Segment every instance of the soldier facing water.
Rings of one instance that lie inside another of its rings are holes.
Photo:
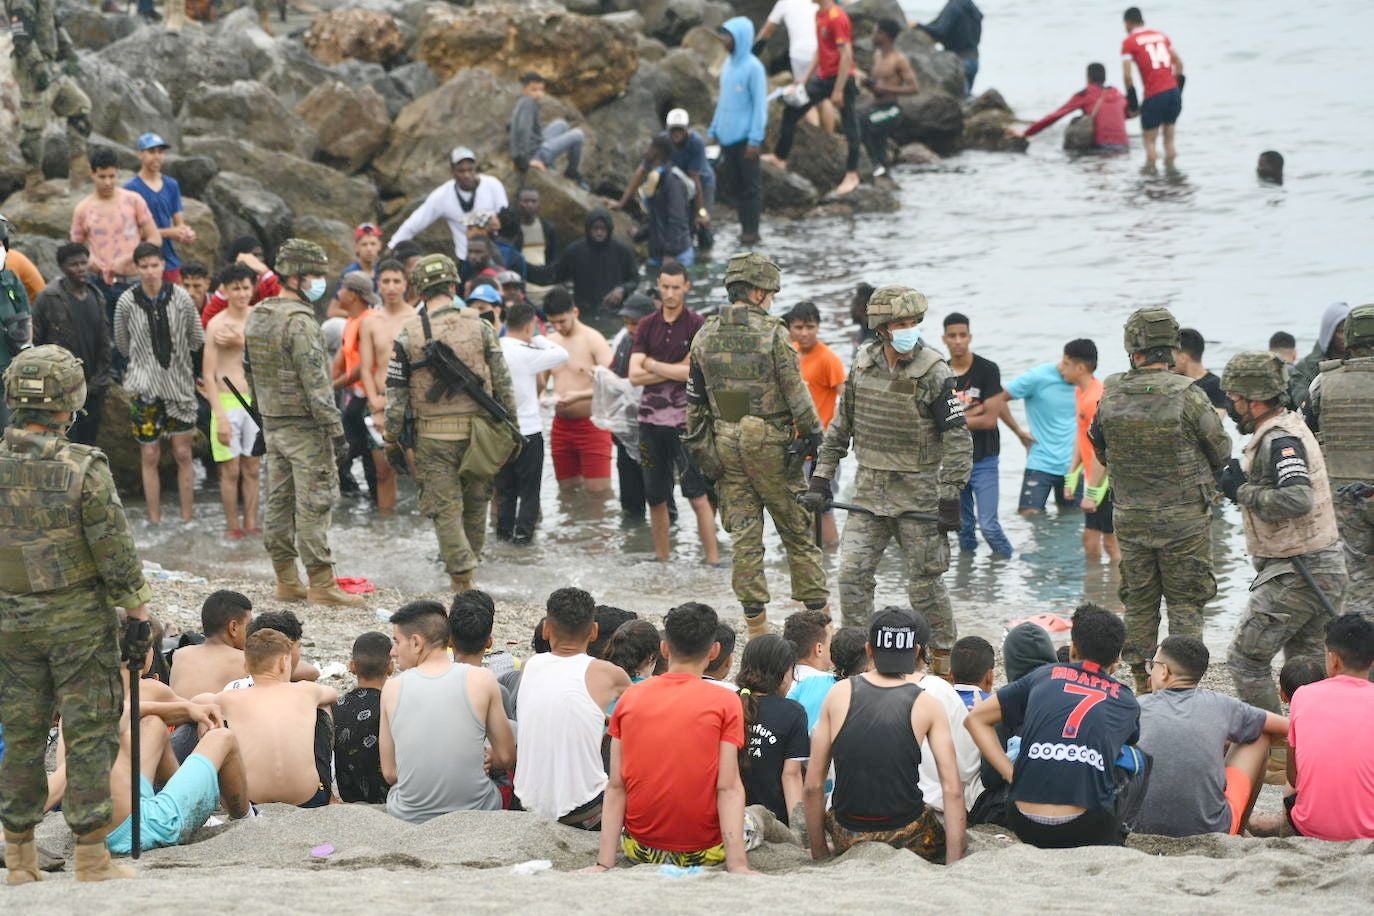
[[[859,465],[853,502],[865,511],[849,513],[842,537],[838,590],[845,625],[865,625],[873,607],[876,569],[889,542],[895,537],[909,567],[908,595],[912,606],[931,622],[932,671],[946,677],[949,672],[949,655],[958,633],[942,576],[949,566],[948,532],[960,530],[959,496],[972,471],[972,442],[947,362],[921,343],[918,327],[928,308],[926,297],[911,288],[893,286],[876,290],[868,304],[867,323],[879,336],[858,354],[822,446],[804,503],[814,511],[825,507],[833,497],[830,480],[852,441]],[[902,517],[914,511],[925,518]]]
[[[13,412],[0,447],[0,714],[8,747],[0,770],[0,818],[3,822],[8,885],[40,880],[33,830],[43,817],[48,790],[44,759],[55,712],[61,717],[67,752],[68,789],[62,800],[63,816],[76,836],[75,875],[79,882],[134,877],[133,869],[112,864],[105,843],[113,813],[108,774],[118,751],[122,693],[116,607],[125,607],[130,621],[146,621],[150,592],[105,456],[94,447],[70,443],[65,436],[87,393],[81,362],[63,348],[48,344],[21,352],[5,371],[5,399]],[[147,626],[127,628],[123,657],[143,658],[151,641]]]
[[[1137,694],[1150,692],[1145,663],[1158,642],[1162,598],[1168,600],[1169,635],[1202,636],[1202,607],[1217,593],[1212,571],[1211,504],[1215,489],[1213,474],[1227,464],[1232,444],[1205,393],[1188,378],[1168,371],[1180,342],[1179,325],[1167,308],[1144,308],[1133,313],[1125,324],[1125,347],[1133,368],[1108,378],[1089,435],[1098,458],[1110,471],[1114,490],[1116,530],[1121,551],[1119,596],[1124,606],[1127,635],[1123,658],[1133,669]]]
[[[324,341],[312,307],[325,293],[326,254],[317,244],[295,238],[286,240],[277,252],[276,271],[283,284],[282,294],[258,303],[245,322],[245,367],[262,423],[267,450],[268,488],[265,504],[264,541],[276,573],[276,594],[279,599],[358,607],[364,599],[345,593],[336,584],[328,537],[332,508],[339,495],[335,457],[343,442],[342,418],[334,400]],[[305,565],[310,585],[302,584],[296,562],[298,555]]]
[[[730,303],[707,321],[691,342],[686,443],[703,473],[717,481],[722,523],[734,540],[732,587],[742,605],[750,637],[767,632],[766,606],[770,598],[763,567],[763,514],[766,507],[786,550],[791,576],[791,596],[813,611],[826,607],[829,595],[819,547],[812,540],[809,514],[795,499],[804,487],[800,459],[818,453],[823,431],[785,326],[768,312],[781,283],[778,266],[763,256],[750,253],[731,257],[724,282]],[[796,458],[789,462],[789,445]]]

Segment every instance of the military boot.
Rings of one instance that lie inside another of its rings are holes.
[[[932,649],[930,671],[935,675],[953,684],[953,678],[951,664],[951,651],[946,649]]]
[[[1286,738],[1276,738],[1271,741],[1263,782],[1267,785],[1283,786],[1287,784],[1287,766],[1289,747]]]
[[[743,610],[747,629],[746,641],[751,640],[757,637],[769,634],[771,630],[768,624],[766,608],[762,606],[745,606]]]
[[[299,601],[306,600],[308,596],[306,585],[300,578],[300,573],[294,560],[286,562],[274,562],[273,566],[276,574],[276,596],[278,600],[287,601]]]
[[[82,153],[71,157],[69,161],[68,186],[70,193],[74,194],[82,192],[92,181],[90,162],[86,154]]]
[[[23,833],[15,833],[8,830],[4,830],[5,849],[6,885],[19,885],[42,880],[38,865],[37,850],[32,829]]]
[[[308,570],[309,586],[307,590],[307,602],[314,604],[322,604],[356,608],[365,606],[365,599],[361,596],[349,594],[341,589],[335,580],[333,568],[328,565]]]
[[[454,573],[450,574],[451,587],[455,594],[472,589],[473,587],[473,571],[470,570],[459,573]]]
[[[110,880],[136,878],[138,873],[130,866],[113,863],[105,841],[110,829],[107,826],[77,838],[74,855],[75,863],[75,879],[79,882],[96,882]]]
[[[1134,686],[1134,692],[1137,697],[1144,696],[1152,692],[1149,674],[1143,667],[1136,668],[1133,666],[1132,671]]]

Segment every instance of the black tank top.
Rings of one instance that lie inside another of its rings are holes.
[[[921,750],[911,727],[911,712],[922,688],[910,683],[892,687],[877,687],[860,675],[850,679],[852,690],[848,713],[833,743],[835,778],[832,806],[836,821],[847,830],[866,832],[892,830],[906,826],[922,814],[925,804],[918,784]]]

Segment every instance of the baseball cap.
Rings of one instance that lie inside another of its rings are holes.
[[[655,311],[655,305],[649,297],[642,293],[634,293],[625,299],[618,313],[622,318],[639,319],[647,317]]]
[[[670,129],[673,128],[687,128],[690,124],[690,115],[685,109],[677,108],[669,111],[666,117],[666,127]]]
[[[371,236],[381,238],[383,234],[381,229],[373,223],[363,223],[355,227],[354,234],[355,241],[365,236]]]
[[[474,300],[496,305],[502,304],[504,300],[500,292],[489,285],[484,284],[473,289],[467,298],[470,302]]]
[[[170,148],[170,144],[161,136],[154,132],[147,132],[138,137],[136,144],[136,150],[140,152],[158,148]]]
[[[451,165],[455,165],[464,160],[472,160],[475,162],[477,158],[473,150],[465,146],[458,146],[453,149],[450,155],[450,161]]]
[[[920,613],[895,607],[888,607],[877,613],[872,619],[869,629],[869,643],[872,648],[875,669],[884,674],[910,674],[916,670],[918,647],[924,648],[928,642],[930,634],[929,624]]]
[[[356,293],[369,305],[376,305],[381,301],[375,291],[373,281],[367,274],[361,271],[351,271],[343,276],[339,287],[340,291],[347,290]]]
[[[499,272],[495,278],[496,283],[500,286],[515,285],[524,285],[524,281],[520,274],[511,270],[506,270]]]

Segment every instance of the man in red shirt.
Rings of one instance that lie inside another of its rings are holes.
[[[1156,162],[1156,138],[1162,125],[1164,137],[1165,161],[1170,164],[1175,158],[1174,138],[1175,124],[1181,111],[1181,92],[1184,85],[1183,62],[1165,34],[1145,27],[1143,16],[1138,7],[1131,7],[1125,11],[1123,19],[1128,36],[1122,43],[1123,81],[1130,110],[1139,110],[1148,167]],[[1139,70],[1144,87],[1144,102],[1138,104],[1131,66],[1133,61]]]
[[[1125,151],[1128,147],[1128,137],[1125,124],[1127,107],[1126,98],[1116,88],[1106,86],[1106,69],[1102,63],[1092,63],[1087,66],[1087,86],[1075,94],[1061,107],[1033,124],[1017,135],[1027,138],[1032,137],[1071,113],[1081,112],[1092,118],[1094,130],[1093,149],[1101,151]]]
[[[609,779],[604,798],[600,845],[595,872],[614,868],[618,846],[632,862],[692,866],[724,864],[730,873],[750,873],[744,846],[745,795],[737,758],[744,742],[743,713],[739,697],[703,679],[703,674],[718,653],[716,612],[702,603],[688,602],[671,609],[664,619],[664,640],[659,648],[670,664],[667,673],[631,686],[618,701],[609,726],[611,740]]]
[[[861,139],[857,108],[858,87],[855,78],[852,24],[848,15],[835,0],[815,0],[819,7],[816,18],[818,45],[816,56],[799,84],[804,87],[806,101],[800,105],[785,104],[780,135],[774,154],[764,157],[784,170],[792,145],[796,126],[813,106],[828,98],[839,112],[848,147],[845,176],[833,193],[838,196],[852,192],[859,184],[858,164]]]
[[[264,264],[264,253],[262,244],[253,236],[243,236],[234,240],[228,248],[227,257],[234,263],[243,264],[253,270],[257,278],[251,303],[255,305],[262,300],[279,296],[282,289],[280,278]],[[201,312],[202,325],[207,326],[213,318],[227,307],[227,299],[222,289],[216,289],[206,302]]]

